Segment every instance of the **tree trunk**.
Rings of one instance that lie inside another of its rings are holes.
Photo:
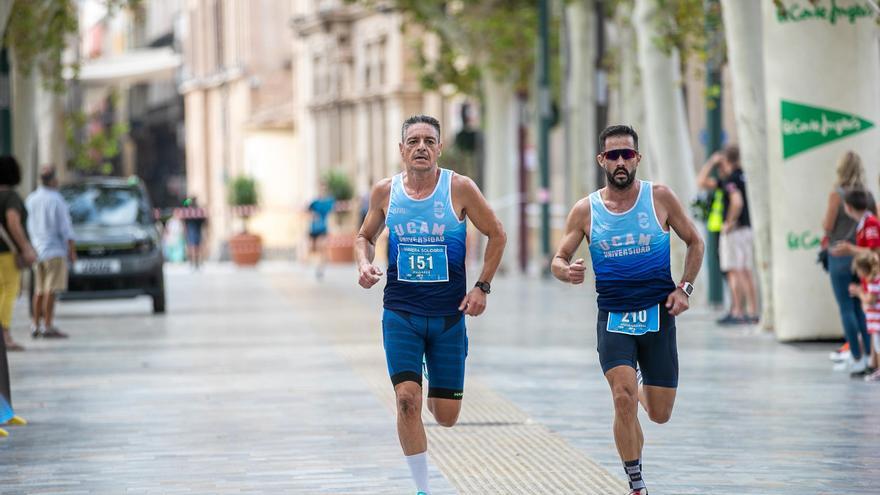
[[[766,126],[769,187],[773,192],[771,205],[773,274],[772,278],[776,337],[784,341],[837,337],[841,336],[841,322],[827,275],[816,263],[819,240],[822,236],[821,220],[825,212],[827,196],[835,181],[835,165],[843,153],[851,149],[862,157],[871,190],[876,189],[880,158],[880,45],[874,17],[834,17],[830,10],[807,19],[802,14],[791,19],[772,2],[762,2]],[[809,2],[801,2],[805,9],[812,9]]]
[[[671,188],[686,206],[696,194],[695,172],[689,139],[682,91],[679,58],[677,50],[667,55],[656,46],[655,39],[660,37],[654,18],[658,13],[657,0],[635,0],[634,27],[638,40],[638,55],[640,71],[644,78],[642,82],[646,115],[646,135],[650,136],[657,178]],[[677,276],[683,272],[685,252],[683,242],[673,241],[671,247],[672,276]]]
[[[518,257],[513,246],[517,246],[520,234],[517,214],[519,197],[516,154],[517,146],[517,128],[516,101],[513,82],[500,80],[485,67],[481,80],[483,92],[485,128],[485,176],[484,194],[505,228],[508,239],[508,247],[501,263],[502,270],[507,271],[512,270]]]
[[[767,138],[764,78],[762,32],[754,28],[761,25],[761,0],[722,0],[723,15],[733,88],[733,99],[742,164],[748,181],[747,191],[751,224],[754,234],[756,262],[761,301],[761,326],[771,331],[774,327],[774,311],[773,300],[769,172],[767,164]]]
[[[37,164],[37,157],[38,135],[36,113],[35,109],[36,105],[39,80],[37,76],[37,69],[33,69],[28,75],[23,74],[14,53],[11,53],[12,99],[13,152],[21,167],[22,180],[19,189],[22,193],[34,189]]]
[[[595,34],[596,24],[592,0],[576,0],[565,6],[566,62],[565,79],[566,86],[565,103],[565,149],[568,184],[566,202],[569,207],[575,202],[596,188],[596,140],[598,133],[595,122],[596,118],[595,114],[596,88],[595,83],[596,73],[593,61],[596,57]]]
[[[616,14],[617,35],[620,58],[619,69],[619,91],[617,97],[618,114],[616,123],[626,124],[631,126],[638,131],[646,130],[646,123],[644,93],[642,86],[643,77],[640,72],[636,37],[631,21],[631,14],[628,10],[621,7]],[[657,176],[656,164],[651,153],[650,145],[651,139],[650,133],[643,132],[639,137],[639,151],[644,156],[639,167],[639,178],[646,180],[655,180]]]

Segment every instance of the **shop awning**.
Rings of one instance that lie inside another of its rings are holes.
[[[182,62],[181,56],[168,47],[133,50],[109,57],[103,57],[86,61],[81,65],[79,78],[84,84],[97,85],[132,85],[146,82],[172,79]]]

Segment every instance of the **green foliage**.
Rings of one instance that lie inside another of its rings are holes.
[[[76,42],[78,31],[78,13],[76,0],[14,0],[4,38],[5,45],[11,48],[23,73],[28,74],[36,68],[40,71],[46,88],[59,93],[64,91],[66,84],[63,75],[64,67],[62,56],[69,43]],[[120,8],[139,9],[144,0],[104,0],[110,12]],[[79,68],[75,63],[71,68],[76,78]]]
[[[336,200],[345,201],[352,199],[354,195],[354,189],[349,176],[340,170],[330,170],[324,175],[323,179],[330,193]]]
[[[253,206],[258,204],[258,196],[256,183],[253,178],[242,175],[234,178],[228,183],[227,199],[230,206]]]
[[[437,61],[429,62],[422,52],[417,61],[423,71],[422,82],[427,89],[434,89],[446,84],[454,85],[457,91],[474,94],[481,71],[491,71],[497,78],[507,80],[512,79],[519,89],[527,89],[531,81],[535,59],[538,24],[538,13],[533,0],[392,0],[392,4],[405,13],[408,21],[438,35],[443,45]],[[376,4],[375,0],[360,0],[359,3],[369,6]],[[357,0],[347,0],[351,3]]]
[[[96,174],[109,175],[113,173],[113,166],[109,161],[118,156],[120,152],[119,144],[122,137],[129,132],[127,123],[116,123],[109,129],[101,129],[86,137],[84,141],[78,140],[78,133],[86,127],[88,117],[82,112],[75,112],[65,116],[64,126],[66,142],[72,168],[86,174]]]

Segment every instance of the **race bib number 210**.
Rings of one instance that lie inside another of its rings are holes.
[[[659,308],[659,304],[645,309],[637,311],[621,312],[609,312],[606,330],[610,332],[638,336],[650,332],[658,332],[660,327]]]

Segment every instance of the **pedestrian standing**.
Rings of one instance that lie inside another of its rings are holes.
[[[858,222],[847,214],[844,207],[844,196],[851,190],[867,190],[865,172],[860,156],[852,151],[848,151],[839,158],[836,169],[836,180],[828,195],[826,211],[822,223],[825,234],[822,240],[822,247],[826,249],[841,241],[855,242],[856,229]],[[829,252],[827,260],[827,267],[833,292],[844,331],[847,340],[841,348],[831,354],[831,359],[836,363],[845,362],[852,356],[849,343],[852,337],[865,332],[865,316],[860,302],[848,294],[848,285],[854,281],[851,268],[853,257],[846,255],[835,256]],[[868,208],[876,215],[876,204],[872,196],[869,200]],[[838,369],[846,368],[842,364]]]
[[[857,254],[853,262],[853,270],[860,279],[861,284],[851,284],[849,294],[860,298],[865,314],[867,331],[871,340],[871,354],[868,367],[872,372],[865,376],[865,381],[880,381],[880,360],[878,360],[878,352],[880,352],[880,259],[875,252]]]
[[[429,495],[428,479],[427,440],[421,417],[423,372],[428,382],[428,409],[441,426],[451,427],[457,422],[463,395],[467,339],[464,315],[477,316],[484,312],[491,281],[501,260],[506,239],[503,227],[472,179],[437,166],[442,147],[440,123],[433,117],[418,115],[404,121],[399,149],[404,166],[404,172],[380,181],[373,187],[368,212],[357,238],[356,249],[360,285],[368,289],[380,281],[383,272],[374,262],[376,239],[385,228],[389,229],[389,262],[384,297],[383,338],[389,375],[396,395],[398,437],[419,494]],[[465,263],[467,219],[488,239],[482,271],[474,287],[467,290]]]
[[[753,236],[750,224],[750,218],[745,179],[740,163],[740,154],[737,145],[728,145],[720,152],[714,153],[699,172],[697,182],[703,189],[721,191],[723,222],[719,239],[719,253],[720,269],[725,274],[731,297],[731,304],[727,315],[718,320],[718,324],[750,324],[759,322],[757,306],[757,294],[752,267],[753,263]]]
[[[12,405],[7,351],[24,351],[23,347],[16,343],[11,337],[10,328],[14,303],[20,291],[20,275],[19,270],[23,267],[32,265],[36,260],[36,254],[28,239],[25,229],[27,214],[23,201],[14,188],[21,182],[20,166],[13,156],[0,156],[0,234],[0,330],[4,334],[0,346],[0,424],[20,425],[27,423],[20,417],[15,415]],[[7,432],[0,427],[0,436],[7,436]]]
[[[847,192],[844,198],[844,207],[846,214],[857,222],[855,236],[855,243],[845,240],[840,241],[831,246],[830,255],[840,257],[844,256],[853,257],[861,253],[880,253],[880,221],[869,209],[873,202],[870,194],[864,190],[856,189]],[[868,358],[871,352],[871,342],[868,336],[866,322],[857,327],[857,333],[853,334],[847,332],[846,336],[850,346],[850,358],[838,364],[835,369],[847,371],[852,375],[857,376],[865,374],[868,369]],[[863,314],[860,304],[857,309]],[[865,322],[864,315],[861,321]]]
[[[39,175],[40,186],[26,198],[26,208],[28,212],[27,226],[30,237],[37,253],[37,263],[35,267],[33,306],[33,317],[31,332],[32,338],[65,338],[69,337],[54,325],[56,293],[67,290],[68,274],[68,261],[73,264],[76,260],[76,251],[71,218],[68,206],[58,189],[58,180],[55,166],[48,165],[41,168]]]
[[[14,188],[21,182],[20,166],[13,156],[0,156],[0,216],[0,279],[0,321],[7,351],[21,351],[25,349],[13,340],[10,329],[15,299],[19,296],[21,282],[20,269],[30,266],[36,261],[36,253],[29,240],[26,230],[27,211],[21,198]]]
[[[202,244],[203,234],[203,230],[207,221],[205,211],[199,207],[197,197],[190,197],[184,201],[184,205],[187,207],[184,211],[184,221],[187,257],[193,269],[198,271],[203,260],[203,249]]]
[[[638,417],[638,404],[642,405],[652,421],[659,424],[667,422],[672,414],[678,383],[678,361],[675,317],[688,309],[694,281],[702,264],[704,245],[695,226],[675,194],[667,186],[634,180],[641,156],[638,152],[638,136],[635,130],[626,125],[614,125],[604,129],[598,138],[602,153],[596,157],[606,176],[608,185],[577,202],[569,214],[563,238],[551,266],[554,276],[561,281],[573,284],[583,284],[586,266],[583,259],[571,260],[582,242],[586,238],[595,275],[598,308],[597,337],[600,363],[611,390],[614,408],[613,432],[618,452],[628,478],[631,495],[647,495],[647,489],[642,473],[642,451],[644,439]],[[684,272],[678,286],[672,279],[670,267],[670,228],[687,244]]]

